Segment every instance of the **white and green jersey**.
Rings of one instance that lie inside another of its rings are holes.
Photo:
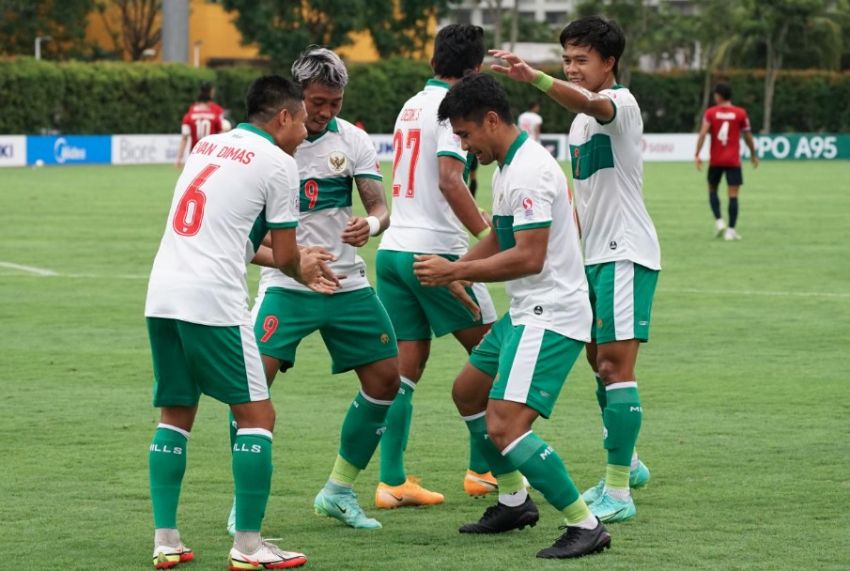
[[[449,156],[466,163],[466,154],[448,122],[438,123],[437,111],[449,88],[447,83],[432,79],[426,83],[425,88],[406,102],[396,120],[393,139],[394,156],[391,218],[390,227],[383,235],[379,248],[396,251],[463,255],[468,247],[468,237],[466,229],[454,213],[439,188],[439,156]]]
[[[295,154],[300,180],[300,214],[296,240],[300,246],[322,246],[336,257],[329,265],[337,275],[344,276],[339,291],[351,291],[369,286],[365,265],[355,247],[342,242],[341,236],[352,214],[352,195],[355,177],[365,177],[382,181],[375,147],[367,133],[341,118],[334,118],[329,123],[326,132],[308,137],[298,148]],[[263,268],[261,272],[260,292],[272,286],[307,291],[307,287],[274,268]]]
[[[587,114],[578,114],[571,125],[569,138],[576,203],[584,244],[585,265],[590,265],[619,260],[628,260],[654,270],[660,270],[660,248],[655,228],[643,201],[643,168],[641,150],[643,122],[637,101],[628,89],[615,84],[612,88],[599,92],[612,100],[616,116],[605,125]]]
[[[538,143],[529,139],[527,133],[521,132],[510,148],[503,164],[494,171],[492,186],[493,190],[493,224],[501,251],[516,246],[514,233],[525,230],[544,227],[550,227],[549,239],[544,267],[540,273],[506,282],[506,290],[510,298],[510,316],[514,325],[524,324],[547,329],[579,341],[590,342],[592,314],[582,258],[579,234],[566,178],[560,166],[547,150]]]
[[[235,130],[202,138],[191,152],[176,186],[164,233],[151,270],[145,310],[145,316],[177,319],[203,325],[230,326],[250,323],[247,301],[246,266],[246,245],[256,220],[261,219],[268,228],[292,228],[298,226],[298,170],[294,159],[277,146],[270,135],[249,124],[240,124]]]

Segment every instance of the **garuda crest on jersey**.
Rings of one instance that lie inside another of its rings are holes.
[[[347,163],[347,159],[346,155],[339,151],[335,151],[330,154],[328,158],[328,166],[330,170],[337,174],[342,173],[346,169]]]

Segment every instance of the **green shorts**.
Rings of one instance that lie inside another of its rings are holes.
[[[345,372],[360,366],[397,356],[398,352],[395,334],[387,312],[371,287],[330,295],[270,286],[266,291],[262,299],[255,324],[255,332],[259,343],[260,353],[281,360],[283,371],[294,365],[297,348],[301,340],[318,329],[332,359],[332,370],[334,374]]]
[[[474,349],[469,360],[470,364],[495,379],[489,395],[491,400],[503,400],[522,403],[535,410],[545,418],[549,418],[570,370],[584,346],[584,343],[542,328],[523,325],[514,326],[509,314],[505,314],[491,329]]]
[[[227,404],[237,404],[269,399],[269,394],[263,367],[253,330],[249,325],[235,326],[208,326],[167,318],[146,317],[152,353],[154,378],[154,406],[193,406],[197,404],[202,393]]]
[[[594,319],[591,335],[593,341],[601,344],[617,341],[635,339],[644,342],[648,341],[653,299],[659,272],[629,261],[616,261],[592,265],[585,267]]]
[[[415,253],[386,250],[378,250],[376,258],[377,290],[379,297],[389,312],[397,335],[400,340],[431,340],[432,334],[438,337],[457,331],[493,322],[496,318],[495,308],[489,293],[483,284],[473,284],[473,288],[467,288],[468,293],[478,304],[481,309],[481,319],[475,320],[469,310],[444,287],[426,287],[421,285],[413,271]],[[450,260],[456,260],[459,256],[441,255]]]

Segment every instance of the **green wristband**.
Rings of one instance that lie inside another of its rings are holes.
[[[548,92],[554,83],[554,78],[541,71],[540,71],[535,79],[530,83],[535,87],[544,93]]]

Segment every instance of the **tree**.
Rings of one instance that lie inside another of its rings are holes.
[[[369,30],[377,51],[382,58],[397,56],[411,57],[424,54],[432,39],[431,22],[437,21],[447,9],[450,0],[372,0],[366,3],[368,11],[364,26]]]
[[[365,15],[369,13],[367,0],[222,0],[225,10],[236,13],[235,25],[241,32],[244,44],[256,43],[264,55],[268,56],[276,69],[288,69],[290,64],[307,47],[315,44],[332,49],[352,43],[350,33],[365,29]]]
[[[162,33],[161,20],[162,0],[98,0],[96,8],[112,41],[116,52],[123,54],[132,61],[138,61],[142,58],[146,50],[156,47],[160,42]]]
[[[39,36],[50,36],[51,40],[42,44],[42,54],[52,59],[64,59],[81,54],[85,48],[85,36],[87,16],[94,6],[93,0],[0,0],[0,53],[9,54],[33,54],[35,39]]]
[[[842,36],[840,25],[833,19],[839,13],[835,10],[845,6],[843,2],[828,2],[824,0],[748,0],[746,4],[750,17],[750,33],[763,45],[765,62],[764,105],[764,115],[761,132],[768,134],[771,130],[771,120],[776,81],[779,73],[791,48],[807,35],[813,37],[822,45],[831,44],[838,47],[825,50],[823,53],[833,52],[833,64],[840,56]]]

